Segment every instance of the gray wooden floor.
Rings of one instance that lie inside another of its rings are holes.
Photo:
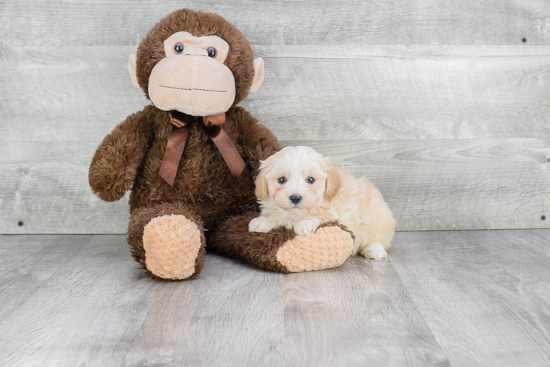
[[[207,256],[205,269],[198,280],[177,283],[153,281],[143,276],[129,255],[123,235],[0,235],[0,366],[142,366],[521,366],[550,366],[550,230],[509,230],[504,231],[408,232],[398,233],[388,261],[375,262],[359,258],[350,259],[340,268],[327,271],[286,275],[257,270],[237,261],[213,255]]]

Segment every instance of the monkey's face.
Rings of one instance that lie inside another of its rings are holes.
[[[154,66],[149,79],[148,93],[151,100],[156,107],[164,111],[175,110],[194,116],[205,116],[225,112],[230,108],[235,99],[235,79],[231,71],[224,63],[230,47],[227,42],[216,36],[210,36],[196,37],[187,32],[177,32],[164,41],[164,49],[166,57]]]
[[[219,15],[194,11],[189,9],[181,9],[170,14],[153,27],[139,45],[137,56],[131,54],[128,65],[133,84],[142,89],[157,108],[165,111],[176,110],[194,116],[208,116],[225,112],[245,98],[249,92],[255,92],[263,82],[264,74],[264,64],[261,58],[254,58],[252,49],[243,34]]]

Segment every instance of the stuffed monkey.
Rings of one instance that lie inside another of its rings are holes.
[[[205,249],[243,260],[259,268],[282,272],[294,272],[332,268],[340,265],[350,256],[353,240],[349,232],[334,224],[325,225],[313,234],[298,236],[291,230],[277,228],[268,233],[249,233],[248,226],[249,221],[260,214],[254,191],[254,181],[260,162],[282,148],[277,138],[245,109],[236,105],[258,89],[264,78],[264,64],[261,58],[254,59],[253,51],[242,33],[219,15],[182,9],[171,13],[154,26],[140,43],[136,55],[130,55],[129,70],[134,86],[141,88],[152,104],[131,115],[103,139],[92,160],[89,172],[89,182],[93,192],[106,201],[118,201],[130,189],[130,221],[128,229],[128,242],[132,255],[152,277],[173,280],[195,278],[202,269]]]

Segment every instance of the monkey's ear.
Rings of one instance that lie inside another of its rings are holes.
[[[136,63],[136,55],[132,53],[129,57],[128,68],[132,83],[135,87],[140,88],[140,87],[137,80]]]
[[[250,89],[250,93],[254,93],[259,89],[263,82],[265,75],[264,66],[264,62],[262,58],[256,58],[254,61],[254,68],[255,72],[253,81]]]

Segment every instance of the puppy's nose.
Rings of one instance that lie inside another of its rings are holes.
[[[300,195],[296,194],[293,194],[295,195],[290,196],[290,200],[293,204],[297,204],[301,201],[302,197]]]

